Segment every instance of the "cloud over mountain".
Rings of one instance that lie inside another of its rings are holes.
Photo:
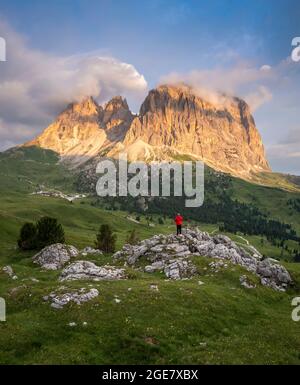
[[[143,97],[147,88],[147,83],[144,77],[131,64],[125,63],[113,57],[101,56],[89,54],[76,55],[71,57],[57,56],[31,49],[26,41],[7,24],[1,21],[0,26],[0,35],[6,39],[7,49],[7,62],[0,62],[0,139],[2,148],[21,142],[31,137],[48,124],[59,111],[68,103],[79,100],[88,95],[95,97],[99,102],[103,102],[117,94],[125,95],[134,99]]]
[[[223,95],[229,95],[241,95],[248,103],[253,111],[266,102],[272,99],[272,93],[265,83],[273,79],[275,75],[270,66],[266,65],[259,68],[252,66],[248,63],[240,63],[228,68],[215,68],[211,69],[195,70],[185,73],[181,73],[173,72],[161,78],[162,83],[173,83],[184,82],[194,88],[198,93],[202,97],[210,102],[221,105],[229,99]]]

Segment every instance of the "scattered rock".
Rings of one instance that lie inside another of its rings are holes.
[[[24,284],[23,285],[15,287],[9,290],[9,295],[14,298],[18,296],[21,293],[25,293],[23,292],[27,291],[28,287]]]
[[[209,267],[215,271],[216,272],[217,272],[221,269],[226,269],[228,266],[228,264],[221,260],[220,261],[216,261],[209,263]]]
[[[33,256],[33,262],[39,264],[43,268],[49,270],[57,270],[63,267],[66,263],[70,261],[70,259],[78,256],[79,252],[74,246],[58,243],[46,247],[40,251],[40,252]]]
[[[159,345],[159,343],[157,339],[153,337],[147,336],[149,337],[145,337],[145,340],[144,338],[146,344],[151,345]]]
[[[11,277],[14,275],[13,270],[11,266],[4,266],[2,270],[8,275]]]
[[[15,275],[13,270],[11,266],[7,265],[9,266],[2,267],[4,268],[2,269],[8,276],[14,280],[18,279],[17,275]]]
[[[159,289],[158,286],[154,284],[151,284],[150,286],[150,290],[157,291],[158,293]]]
[[[81,249],[81,254],[84,256],[91,254],[96,254],[101,255],[103,254],[101,250],[92,248],[93,247],[88,246],[86,247],[82,250]]]
[[[56,309],[61,309],[66,305],[71,302],[73,302],[79,305],[83,303],[91,300],[99,295],[99,291],[95,288],[91,289],[87,292],[85,288],[83,288],[78,291],[76,291],[60,294],[53,292],[48,296],[44,296],[43,299],[46,301],[50,300],[52,301],[51,306],[52,307]]]
[[[251,283],[246,275],[242,275],[241,277],[240,275],[240,282],[242,286],[248,289],[251,289],[256,288],[256,285]]]
[[[102,267],[100,267],[89,261],[77,261],[67,266],[62,272],[60,277],[60,281],[81,280],[92,280],[96,281],[105,280],[117,280],[126,278],[125,269],[107,265]]]

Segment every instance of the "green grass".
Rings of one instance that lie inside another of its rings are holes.
[[[264,212],[270,217],[274,219],[280,220],[293,226],[299,235],[300,233],[300,216],[298,212],[290,208],[287,203],[289,199],[293,199],[300,198],[300,191],[289,191],[273,187],[262,186],[250,183],[233,177],[232,182],[232,186],[230,190],[231,196],[242,202],[248,203],[252,203]]]
[[[292,175],[273,172],[261,172],[263,173],[253,174],[252,179],[253,182],[259,184],[271,187],[275,187],[283,189],[287,191],[298,192],[299,194],[300,190],[300,177]]]
[[[291,300],[296,294],[293,290],[288,293],[278,293],[260,286],[253,290],[243,289],[239,283],[239,277],[245,271],[235,266],[218,273],[210,273],[208,265],[210,260],[202,258],[195,259],[200,275],[191,280],[177,282],[167,281],[159,274],[152,275],[136,272],[132,279],[121,281],[92,283],[100,292],[99,297],[81,306],[69,305],[62,310],[53,309],[41,298],[60,286],[57,280],[58,272],[43,272],[31,263],[30,259],[19,256],[20,260],[13,264],[20,281],[12,281],[2,274],[0,276],[0,288],[7,301],[7,323],[0,323],[0,363],[19,364],[203,364],[300,364],[300,332],[298,324],[291,319]],[[64,283],[65,290],[84,287],[88,287],[87,282]],[[158,284],[159,292],[150,290],[150,284]],[[38,283],[29,281],[28,276],[40,279]],[[17,293],[11,293],[11,288],[21,286]],[[102,263],[109,261],[110,257],[102,257]],[[69,327],[69,322],[76,322],[77,326]],[[120,303],[114,302],[115,295],[120,299]],[[197,284],[200,278],[205,285]],[[87,326],[83,326],[83,322],[87,322]]]
[[[46,150],[33,147],[22,147],[18,148],[14,148],[0,154],[0,193],[12,193],[19,192],[24,193],[33,191],[39,186],[43,185],[45,188],[54,187],[61,189],[66,192],[73,191],[74,177],[75,176],[61,164],[59,164],[59,159],[56,153],[50,150]]]
[[[291,320],[291,300],[300,292],[295,288],[288,293],[277,293],[260,285],[252,291],[240,287],[239,276],[246,272],[237,267],[216,273],[210,272],[208,265],[210,260],[201,257],[195,260],[200,276],[188,281],[167,282],[161,274],[149,275],[135,271],[130,280],[98,283],[82,282],[64,283],[65,289],[87,287],[90,283],[99,290],[101,296],[81,306],[69,305],[62,310],[54,310],[41,298],[62,285],[58,281],[59,272],[44,272],[31,261],[32,252],[19,252],[15,247],[19,227],[26,220],[35,220],[43,215],[50,214],[61,221],[65,229],[67,242],[80,248],[93,243],[96,231],[101,223],[110,223],[118,234],[118,249],[124,243],[128,230],[136,228],[143,239],[157,233],[170,233],[173,229],[170,222],[150,228],[145,224],[136,224],[126,219],[127,212],[108,211],[90,206],[87,198],[84,205],[77,201],[72,204],[60,199],[17,194],[13,198],[1,196],[1,206],[0,235],[0,266],[11,264],[19,278],[16,282],[0,273],[0,295],[7,300],[7,323],[0,323],[0,363],[71,364],[81,363],[100,364],[139,364],[205,364],[282,363],[299,364],[300,339],[299,324]],[[300,264],[286,264],[296,283],[300,289]],[[99,265],[111,262],[111,256],[89,257]],[[218,228],[213,225],[199,224],[202,230],[213,231]],[[149,287],[153,283],[159,286],[159,293],[151,291]],[[114,303],[114,295],[120,296],[121,304]],[[228,234],[237,241],[246,243],[236,236]],[[77,327],[68,326],[68,322],[77,322]],[[10,293],[14,287],[21,287],[16,293]],[[30,281],[31,277],[39,279],[38,283]],[[205,285],[197,284],[200,278]],[[252,242],[254,237],[244,237]],[[269,248],[270,253],[278,248]],[[253,275],[252,280],[257,281]]]
[[[118,236],[117,249],[123,245],[129,230],[136,229],[142,239],[158,233],[171,233],[174,229],[170,218],[162,225],[158,225],[158,216],[152,215],[156,227],[149,227],[144,217],[139,225],[127,219],[128,213],[120,211],[108,211],[101,207],[90,206],[90,197],[71,204],[65,200],[31,195],[38,184],[44,184],[48,188],[56,187],[66,192],[72,191],[74,176],[57,163],[58,159],[54,153],[46,151],[39,152],[31,148],[16,150],[0,156],[0,266],[11,264],[19,280],[12,280],[0,270],[0,295],[7,301],[7,322],[0,322],[0,364],[7,364],[300,364],[300,324],[291,320],[291,300],[300,292],[300,264],[284,262],[296,284],[285,293],[279,293],[261,286],[256,277],[236,266],[215,273],[207,266],[211,260],[203,257],[194,259],[199,275],[192,279],[175,282],[166,280],[160,273],[150,274],[129,270],[130,279],[116,282],[68,282],[63,284],[65,290],[92,286],[98,288],[100,295],[92,301],[78,306],[72,303],[61,310],[51,308],[49,302],[44,302],[42,297],[63,286],[58,280],[60,272],[45,272],[31,262],[34,252],[21,252],[15,248],[20,226],[27,221],[34,221],[44,215],[56,217],[63,225],[66,235],[66,242],[80,248],[93,244],[96,232],[102,223],[110,223]],[[244,201],[254,201],[274,215],[292,220],[299,230],[299,219],[294,213],[290,216],[285,213],[285,202],[292,193],[285,191],[254,185],[235,179],[232,194]],[[280,258],[280,250],[258,236],[242,236],[227,234],[237,242],[245,245],[247,240],[269,257]],[[239,280],[240,274],[247,274],[250,280],[257,284],[257,288],[251,290],[241,287]],[[99,265],[112,262],[110,255],[88,257]],[[209,232],[218,232],[218,226],[199,223],[199,228]],[[159,292],[150,290],[151,283],[159,286]],[[69,327],[69,322],[76,322],[77,326]],[[115,296],[121,299],[120,304],[114,301]],[[36,278],[40,282],[33,282],[30,278]],[[204,281],[204,285],[199,285],[198,280]]]

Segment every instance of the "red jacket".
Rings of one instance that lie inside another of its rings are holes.
[[[176,225],[182,225],[183,221],[183,217],[180,215],[176,215],[175,220]]]

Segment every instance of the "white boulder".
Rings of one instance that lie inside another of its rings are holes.
[[[79,252],[74,246],[57,243],[58,244],[53,244],[42,249],[40,252],[33,256],[33,262],[40,265],[43,268],[49,270],[57,270],[61,268],[68,262],[73,258],[78,256]]]

